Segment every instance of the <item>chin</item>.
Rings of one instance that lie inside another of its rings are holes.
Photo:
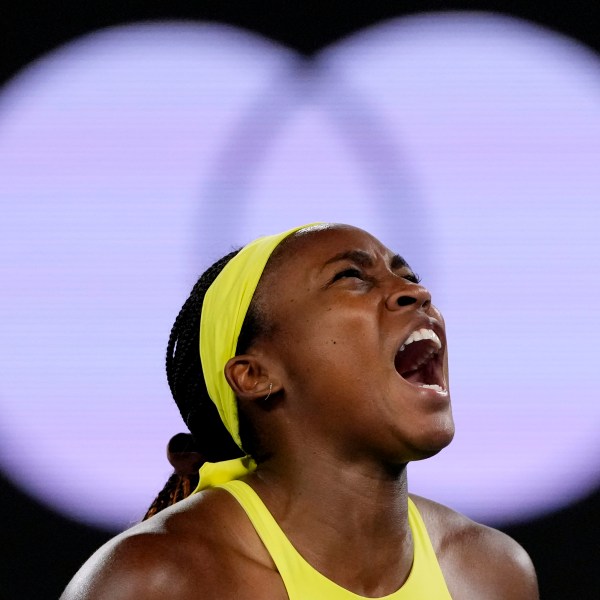
[[[445,427],[439,428],[432,432],[428,432],[427,435],[422,437],[414,442],[412,449],[415,456],[411,460],[413,461],[426,459],[434,456],[448,446],[453,441],[455,430],[453,421],[451,420]]]

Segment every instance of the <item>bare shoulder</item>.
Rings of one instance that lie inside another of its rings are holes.
[[[231,496],[222,490],[212,490],[185,500],[124,532],[100,548],[80,569],[61,596],[61,600],[130,600],[142,598],[146,600],[163,599],[191,599],[264,598],[265,584],[276,585],[278,578],[268,555],[255,535],[251,526]]]
[[[536,575],[531,559],[523,548],[514,540],[502,532],[475,522],[461,514],[435,502],[416,496],[412,497],[423,518],[452,597],[456,600],[463,598],[476,598],[512,600],[535,600],[539,598]]]

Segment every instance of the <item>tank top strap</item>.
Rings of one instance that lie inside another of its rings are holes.
[[[451,596],[448,589],[424,522],[417,507],[409,496],[408,501],[408,512],[409,524],[413,538],[414,552],[413,564],[408,578],[401,590],[407,592],[407,596],[402,596],[402,598],[412,599],[451,600]]]
[[[414,559],[410,574],[403,586],[392,594],[376,599],[368,599],[343,588],[323,575],[308,563],[293,546],[279,526],[260,498],[252,488],[240,480],[235,480],[216,486],[229,492],[240,503],[274,562],[281,576],[290,600],[451,600],[436,557],[423,521],[414,503],[409,498],[409,520],[414,542]]]

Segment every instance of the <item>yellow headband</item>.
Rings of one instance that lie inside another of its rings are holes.
[[[231,260],[227,264],[206,292],[201,313],[200,342],[200,353],[203,373],[209,395],[216,406],[222,421],[236,443],[241,448],[237,407],[235,396],[224,375],[224,368],[229,359],[235,356],[239,335],[251,301],[268,260],[272,253],[283,240],[295,232],[317,224],[317,223],[294,228],[282,233],[259,238],[246,246]]]

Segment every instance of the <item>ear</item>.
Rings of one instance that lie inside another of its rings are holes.
[[[274,393],[280,390],[281,386],[280,382],[269,375],[269,371],[265,364],[255,355],[245,354],[234,357],[227,362],[224,369],[224,373],[227,380],[235,395],[241,400],[245,400],[254,401],[263,399],[270,393]]]

